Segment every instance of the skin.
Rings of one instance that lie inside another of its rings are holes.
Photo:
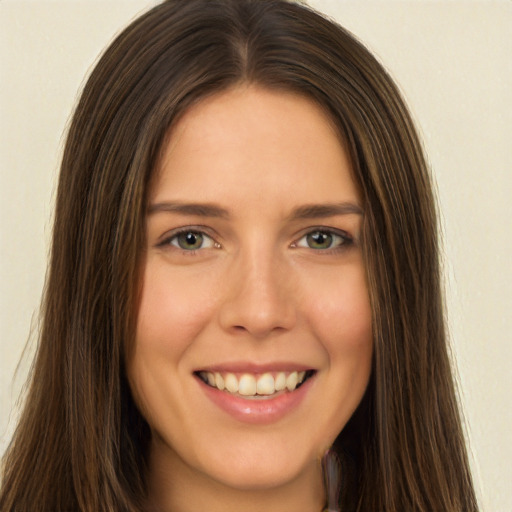
[[[321,509],[326,504],[319,461],[359,404],[369,380],[372,353],[371,312],[359,239],[363,214],[347,154],[330,120],[317,105],[301,96],[244,85],[204,100],[188,111],[171,130],[150,193],[147,223],[147,246],[134,352],[128,362],[128,376],[136,402],[152,429],[149,469],[150,498],[155,509],[176,512],[206,510],[210,512],[291,510],[309,512]],[[234,418],[211,401],[194,372],[202,368],[243,361],[261,364],[286,361],[316,370],[302,401],[279,419],[266,424],[250,424]],[[176,232],[182,229],[204,233],[202,243],[194,250],[181,247]],[[191,212],[168,205],[199,203],[222,209],[220,217],[211,211]],[[344,204],[344,209],[333,211],[304,211],[304,206]],[[321,230],[327,243],[315,244],[307,235]]]

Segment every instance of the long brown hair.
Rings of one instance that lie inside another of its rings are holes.
[[[138,297],[141,255],[145,236],[146,192],[164,139],[172,123],[193,103],[242,82],[278,90],[299,92],[319,103],[335,122],[350,151],[354,173],[364,201],[363,247],[373,314],[374,356],[371,379],[364,400],[333,446],[342,464],[342,511],[477,511],[446,345],[438,254],[436,211],[428,169],[412,121],[394,83],[373,56],[347,31],[304,6],[278,0],[170,0],[152,9],[129,26],[105,52],[87,82],[73,118],[64,152],[57,196],[52,251],[42,311],[40,340],[24,411],[4,460],[0,509],[7,511],[134,511],[143,509],[149,428],[133,403],[124,370],[125,351],[132,345]]]

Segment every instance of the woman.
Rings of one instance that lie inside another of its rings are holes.
[[[61,169],[41,340],[25,410],[5,460],[1,510],[235,510],[334,510],[389,511],[476,510],[446,347],[440,289],[435,211],[429,176],[415,130],[395,85],[367,50],[342,29],[301,5],[271,0],[167,1],[132,23],[106,51],[86,85],[70,128]],[[326,453],[327,486],[322,483],[321,457]]]

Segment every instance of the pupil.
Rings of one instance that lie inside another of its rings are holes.
[[[308,235],[309,241],[310,246],[314,248],[329,248],[332,242],[332,237],[330,234],[322,232],[316,232]]]

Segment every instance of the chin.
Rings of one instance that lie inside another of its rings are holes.
[[[218,455],[212,454],[202,460],[203,471],[209,474],[211,478],[226,486],[245,491],[267,490],[284,486],[304,476],[310,476],[318,472],[321,458],[323,452],[318,450],[319,454],[308,452],[300,453],[296,448],[292,449],[282,446],[276,449],[276,445],[268,446],[262,446],[257,443],[235,447]]]
[[[280,488],[296,480],[301,475],[302,471],[298,470],[294,471],[293,469],[280,466],[269,467],[265,465],[260,467],[248,464],[236,471],[228,470],[224,471],[220,471],[215,475],[211,475],[219,482],[228,487],[242,491],[257,491],[270,490],[274,488]]]

